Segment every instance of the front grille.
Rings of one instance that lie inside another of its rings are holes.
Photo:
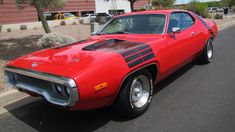
[[[19,74],[17,74],[18,78],[17,82],[18,80],[19,82],[27,84],[33,86],[43,89],[49,89],[51,86],[50,82],[43,80],[27,76]],[[16,74],[15,72],[14,74]]]
[[[42,96],[48,101],[53,104],[66,107],[72,107],[77,103],[78,99],[78,93],[77,89],[76,84],[73,79],[58,76],[50,74],[33,71],[26,70],[13,67],[6,67],[4,72],[5,74],[4,76],[6,80],[7,84],[9,84],[17,89],[21,90],[30,94],[30,93],[34,93],[38,94]]]
[[[10,78],[10,83],[14,84],[21,83],[36,87],[42,89],[46,90],[47,89],[49,90],[51,87],[51,83],[48,81],[43,80],[36,78],[31,77],[24,75],[23,75],[16,73],[11,72],[7,72],[7,73]]]

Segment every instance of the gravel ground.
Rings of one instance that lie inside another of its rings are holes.
[[[5,66],[6,62],[7,61],[0,61],[0,88],[0,93],[4,91],[4,79],[3,72],[2,73],[1,71],[3,71],[4,64]]]
[[[8,61],[29,53],[33,52],[40,49],[40,48],[36,46],[36,42],[37,42],[39,38],[41,38],[45,30],[41,29],[36,29],[38,30],[24,30],[11,32],[5,33],[0,33],[0,93],[7,90],[7,89],[4,83],[3,68],[7,62]],[[55,32],[70,36],[77,40],[80,40],[88,38],[90,34],[90,26],[88,25],[71,25],[67,26],[61,26],[52,28],[52,32]]]

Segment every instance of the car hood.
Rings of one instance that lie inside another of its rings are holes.
[[[110,60],[115,61],[114,63],[115,65],[117,61],[124,62],[122,55],[124,53],[134,49],[134,48],[139,47],[143,45],[148,45],[149,42],[162,38],[162,36],[154,35],[148,35],[150,36],[144,35],[103,35],[101,36],[92,36],[87,40],[78,42],[60,47],[56,47],[39,51],[33,53],[19,58],[13,61],[9,62],[8,65],[36,71],[44,72],[61,76],[70,77],[71,73],[76,72],[81,72],[85,73],[86,69],[93,69],[96,67],[105,63],[112,63]]]

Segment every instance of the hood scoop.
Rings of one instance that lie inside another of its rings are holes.
[[[107,40],[97,43],[83,47],[82,50],[90,51],[103,50],[109,50],[114,51],[123,50],[130,49],[136,47],[137,47],[144,44],[145,43],[137,42],[133,42],[125,40],[114,39],[110,39],[108,40]]]
[[[102,49],[110,47],[112,47],[118,43],[124,42],[126,40],[112,39],[108,39],[110,40],[106,40],[99,43],[97,43],[90,45],[86,46],[83,48],[81,49],[84,50],[94,51],[98,49]]]

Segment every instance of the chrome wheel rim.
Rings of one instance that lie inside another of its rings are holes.
[[[149,99],[151,86],[149,80],[146,76],[142,75],[139,76],[133,80],[131,87],[131,102],[134,107],[139,108],[143,107],[147,103]]]
[[[213,55],[213,46],[211,41],[209,41],[207,47],[207,55],[208,59],[212,59]]]

